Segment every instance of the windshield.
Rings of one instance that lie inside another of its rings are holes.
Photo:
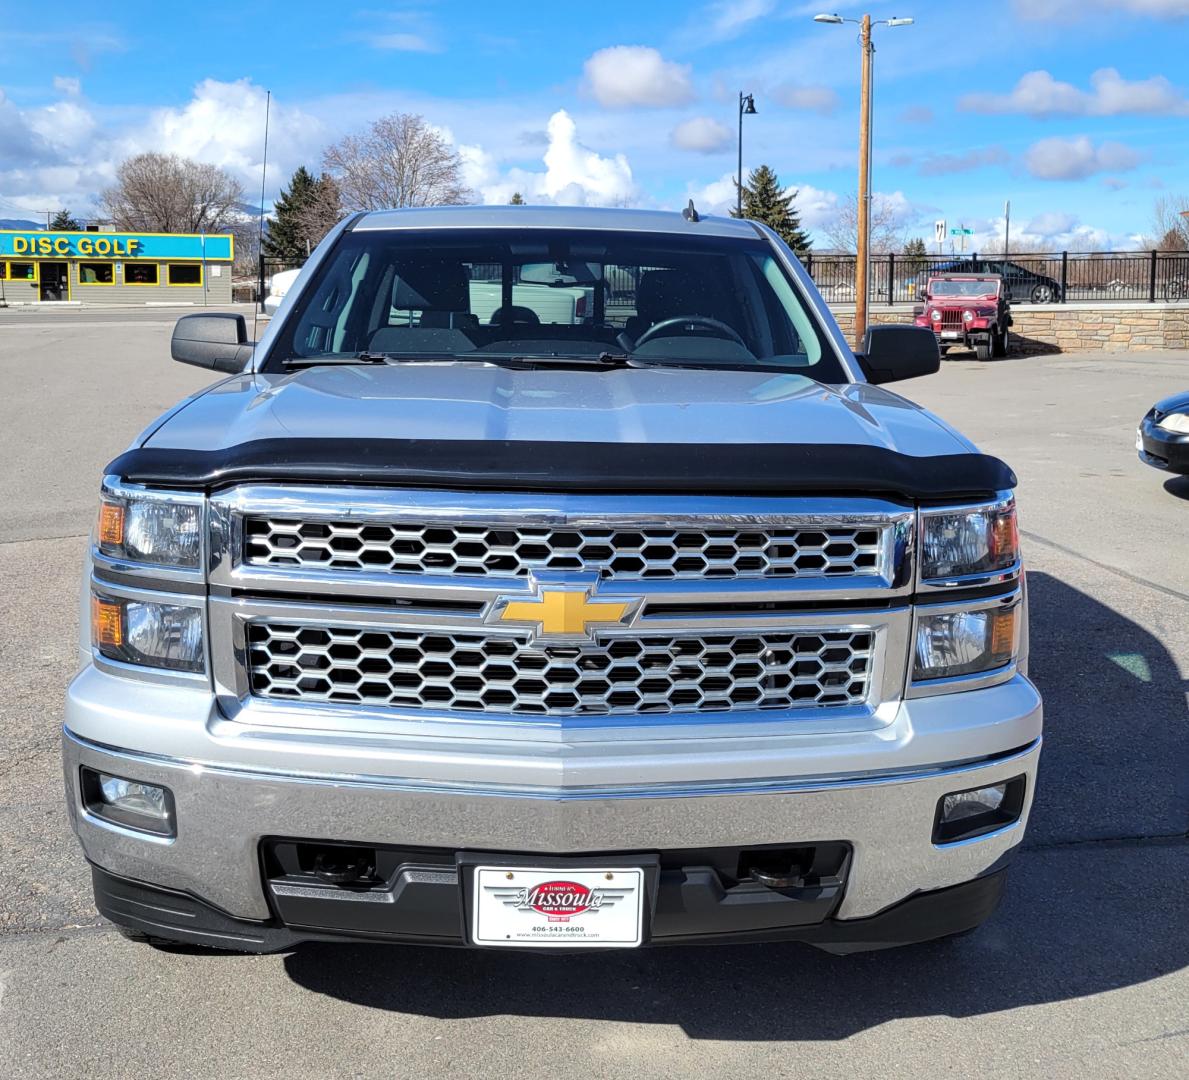
[[[551,229],[359,230],[344,234],[299,297],[269,354],[267,367],[276,371],[288,363],[351,358],[500,360],[563,358],[593,361],[613,355],[645,363],[772,367],[804,370],[820,381],[843,382],[849,378],[767,243],[760,239]]]
[[[929,282],[928,291],[930,296],[937,297],[982,298],[992,298],[998,295],[999,281],[994,279],[970,280],[954,280],[934,279]]]

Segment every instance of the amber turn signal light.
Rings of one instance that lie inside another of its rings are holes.
[[[97,646],[119,648],[124,644],[123,618],[121,604],[92,595],[91,602],[91,621],[92,641]]]
[[[124,532],[124,506],[119,503],[102,501],[100,505],[98,536],[100,544],[118,547],[123,544]]]
[[[995,611],[992,617],[991,640],[991,655],[1009,657],[1013,655],[1015,650],[1016,610],[1012,609]]]

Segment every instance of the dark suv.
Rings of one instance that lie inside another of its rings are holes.
[[[923,296],[929,279],[938,275],[957,274],[998,274],[1003,279],[1003,298],[1009,302],[1027,300],[1033,303],[1046,303],[1059,302],[1063,299],[1060,283],[1052,278],[1013,261],[1000,259],[967,258],[954,260],[934,265],[921,271],[917,276],[915,293],[919,297]]]

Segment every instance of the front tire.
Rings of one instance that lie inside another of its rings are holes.
[[[1008,331],[993,334],[991,344],[991,353],[994,358],[1003,358],[1007,356],[1008,352]]]
[[[139,945],[145,945],[159,951],[201,955],[229,954],[238,955],[247,955],[243,951],[211,945],[206,945],[153,935],[116,923],[111,923],[115,930],[125,939]]]
[[[1056,297],[1056,291],[1052,285],[1042,283],[1035,286],[1032,290],[1030,296],[1031,302],[1036,303],[1050,303],[1055,301]]]
[[[980,341],[974,345],[975,356],[978,361],[987,361],[991,359],[992,353],[992,344],[988,341]]]

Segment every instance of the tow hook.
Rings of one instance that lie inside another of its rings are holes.
[[[363,885],[373,883],[375,870],[374,860],[362,853],[356,855],[352,858],[348,852],[338,857],[326,851],[317,853],[312,868],[312,873],[320,879],[328,883],[340,885]]]
[[[815,875],[802,873],[793,868],[786,872],[778,872],[752,867],[750,873],[752,880],[774,891],[794,899],[811,900],[837,892],[843,885],[842,879],[836,875]]]

